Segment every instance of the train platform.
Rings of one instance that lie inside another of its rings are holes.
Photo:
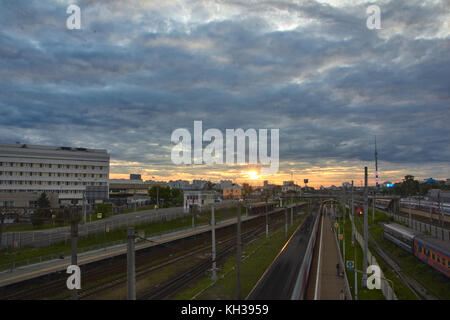
[[[0,272],[0,287],[39,277],[56,272],[64,272],[70,264],[70,256],[61,259],[51,260],[35,264],[25,266],[17,268],[12,271],[6,271]],[[150,247],[189,237],[211,231],[211,225],[204,225],[170,233],[159,236],[147,238],[149,241],[138,243],[136,245],[136,251]],[[78,254],[78,264],[79,266],[125,254],[127,251],[127,243],[117,245]],[[232,218],[216,224],[216,229],[223,228],[231,225],[236,224],[236,218]],[[254,219],[260,216],[248,216],[242,215],[242,222]]]
[[[329,216],[323,215],[320,224],[319,236],[316,245],[313,262],[312,262],[308,289],[306,297],[307,300],[348,300],[352,299],[347,294],[345,281],[343,276],[338,276],[337,268],[337,264],[339,264],[339,272],[343,271],[344,266],[341,264],[335,235],[331,228],[333,221]]]

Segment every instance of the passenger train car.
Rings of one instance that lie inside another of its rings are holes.
[[[383,237],[392,242],[401,248],[409,252],[428,265],[450,278],[450,243],[439,240],[422,234],[411,229],[395,223],[391,223],[389,224],[384,224]]]
[[[416,210],[421,210],[427,212],[431,211],[436,214],[450,215],[450,204],[448,203],[441,203],[423,200],[419,201],[415,199],[401,199],[400,202],[400,206],[403,208],[410,208]]]

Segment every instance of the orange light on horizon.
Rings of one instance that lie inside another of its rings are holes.
[[[246,178],[247,178],[251,180],[256,180],[260,179],[260,174],[259,176],[258,172],[254,171],[249,171],[245,173]]]

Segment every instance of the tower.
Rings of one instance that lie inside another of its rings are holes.
[[[378,189],[378,180],[379,182],[378,175],[378,162],[377,164],[378,157],[376,141],[376,135],[375,138],[375,164],[376,180],[376,189]]]

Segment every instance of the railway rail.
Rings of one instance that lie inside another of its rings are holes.
[[[135,272],[138,280],[153,272],[175,263],[210,250],[209,234],[206,233],[202,235],[189,240],[176,240],[175,243],[186,241],[196,245],[196,249],[190,251],[182,254],[179,254],[183,249],[179,247],[163,244],[150,248],[153,252],[149,255],[147,250],[139,251],[136,256],[136,265],[142,267]],[[93,283],[100,282],[104,279],[108,279],[106,283],[100,283],[92,287],[77,291],[79,299],[83,299],[93,297],[98,294],[118,287],[126,282],[126,259],[122,256],[118,258],[113,258],[97,263],[81,266],[83,276],[82,283]],[[19,299],[40,299],[54,297],[60,297],[62,300],[70,295],[66,287],[66,274],[61,272],[41,277],[36,286],[26,285],[34,280],[25,281],[18,290],[14,290],[10,293],[0,294],[0,299],[18,300]],[[231,233],[234,234],[234,230],[233,225],[222,231],[217,231],[218,250],[222,253],[217,253],[218,260],[229,252],[236,245],[231,243],[235,240],[235,236],[222,239]],[[264,217],[260,217],[262,218],[249,221],[244,224],[247,229],[255,225],[257,226],[243,233],[243,237],[254,237],[253,233],[264,229],[263,225]],[[210,266],[211,262],[209,258],[205,260],[190,270],[190,275],[195,272],[194,268],[198,267],[198,270],[206,268],[202,264]],[[278,224],[277,216],[281,216],[283,211],[273,214],[271,224]],[[157,264],[149,264],[150,259],[153,261],[163,259]],[[169,284],[163,284],[157,291],[160,292]],[[162,294],[153,292],[151,295],[160,295]],[[175,280],[178,276],[173,279],[180,284],[181,280]]]

